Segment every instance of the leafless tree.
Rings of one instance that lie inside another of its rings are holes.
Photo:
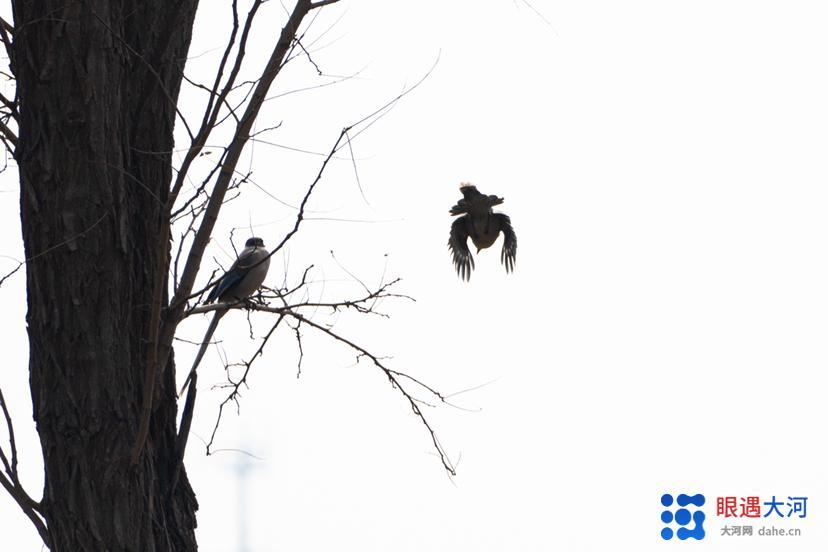
[[[194,384],[188,393],[179,430],[173,345],[185,317],[217,307],[196,305],[219,272],[205,281],[205,254],[224,206],[251,176],[238,168],[244,149],[255,136],[254,125],[275,79],[293,55],[310,57],[303,42],[310,14],[339,0],[297,0],[288,13],[265,66],[254,81],[240,81],[253,25],[267,0],[250,0],[243,11],[235,0],[227,7],[233,24],[211,85],[187,81],[208,93],[202,119],[196,127],[184,119],[177,106],[198,0],[12,0],[14,21],[0,21],[0,36],[10,63],[6,77],[16,81],[14,97],[0,94],[0,139],[19,168],[25,260],[1,282],[25,266],[28,305],[29,365],[33,410],[44,458],[45,486],[39,501],[21,486],[12,416],[0,391],[0,405],[10,444],[0,448],[0,482],[52,550],[195,550],[195,496],[181,464],[196,397]],[[351,310],[374,315],[381,300],[406,297],[391,290],[397,281],[383,281],[358,296],[313,302],[305,292],[309,268],[293,283],[265,291],[253,301],[236,306],[273,317],[254,355],[228,374],[224,405],[237,400],[253,363],[280,327],[294,334],[302,355],[302,330],[321,332],[375,366],[421,421],[446,470],[455,473],[421,407],[425,400],[446,402],[444,395],[421,381],[394,369],[351,336],[315,321],[311,309]],[[308,202],[330,161],[400,97],[331,136],[333,144],[309,182],[291,230],[275,240],[274,255],[300,230]],[[192,168],[220,127],[232,129],[211,170],[194,188],[186,186]],[[179,163],[173,157],[175,124],[185,128],[189,142]],[[176,238],[172,228],[184,228]]]

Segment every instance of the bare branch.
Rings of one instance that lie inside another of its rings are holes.
[[[340,0],[318,0],[318,1],[311,4],[311,9],[314,9],[322,7],[326,5],[332,4],[337,2]]]
[[[553,26],[549,20],[534,6],[527,0],[522,0],[523,4],[524,4],[532,11],[547,25],[557,34]]]
[[[33,500],[20,484],[17,466],[18,462],[16,441],[12,421],[1,389],[0,391],[0,405],[6,424],[9,437],[11,459],[8,458],[0,445],[0,458],[7,475],[0,474],[0,484],[10,495],[33,524],[44,542],[48,546],[50,542],[49,534],[44,521],[38,514],[41,508],[41,504]]]
[[[367,123],[352,136],[348,136],[351,140],[355,138],[372,126],[387,113],[404,97],[419,87],[433,72],[440,60],[439,52],[438,55],[431,67],[413,86],[404,88],[402,92],[374,111],[346,129],[347,132],[358,126],[362,126],[364,122]]]
[[[180,318],[184,302],[190,294],[201,264],[204,251],[209,241],[225,196],[243,149],[250,135],[250,131],[269,88],[278,73],[285,55],[290,47],[301,21],[311,8],[310,0],[299,0],[282,32],[253,95],[237,128],[220,171],[202,222],[197,232],[183,272],[179,289],[172,301],[161,346],[167,348],[171,340],[175,325]],[[162,356],[162,361],[168,353],[167,349]]]
[[[163,224],[154,280],[148,336],[148,357],[145,375],[141,421],[132,454],[132,465],[137,464],[148,433],[150,416],[156,393],[156,375],[159,365],[162,370],[166,367],[177,325],[181,318],[185,301],[192,291],[205,249],[210,239],[234,171],[268,89],[278,73],[283,59],[302,20],[310,8],[310,0],[300,0],[282,31],[252,98],[245,111],[227,151],[201,222],[192,243],[179,286],[163,320],[160,313],[163,294],[164,268],[168,250],[169,217],[190,165],[206,142],[223,100],[221,94],[211,113],[207,109],[198,135],[191,139],[192,144],[179,171],[167,202],[167,218]],[[224,97],[229,93],[244,57],[247,37],[255,15],[264,0],[256,0],[249,11],[233,69],[222,92]],[[233,4],[234,30],[225,52],[225,60],[232,46],[237,25],[235,0]],[[223,60],[216,78],[214,89],[218,88],[224,64]]]
[[[311,183],[300,204],[294,226],[270,252],[267,257],[259,262],[264,262],[281,250],[284,245],[295,235],[304,219],[304,214],[307,203],[313,191],[320,180],[328,164],[333,157],[347,131],[353,127],[345,127],[340,133],[332,148],[323,162],[315,178]],[[183,313],[183,306],[187,301],[200,295],[215,283],[210,281],[205,288],[185,296],[181,293],[176,293],[170,305],[169,311],[176,313],[175,321],[183,319],[186,315],[204,311],[191,311],[186,314]]]
[[[314,322],[296,311],[301,308],[330,308],[335,312],[341,308],[352,308],[362,313],[375,313],[374,308],[379,298],[392,296],[412,299],[406,296],[386,293],[387,288],[399,280],[380,286],[376,292],[372,292],[362,283],[368,295],[360,299],[335,302],[312,302],[306,300],[290,305],[285,298],[305,284],[309,268],[303,273],[301,285],[284,293],[276,293],[275,297],[282,301],[282,307],[272,307],[250,303],[246,305],[248,309],[272,312],[280,316],[253,357],[244,363],[245,370],[240,380],[235,381],[228,376],[228,381],[232,391],[221,404],[214,428],[207,449],[209,455],[226,405],[232,401],[238,406],[239,392],[240,386],[246,383],[248,373],[253,362],[261,353],[265,344],[285,316],[289,316],[298,322],[293,328],[299,347],[300,354],[298,375],[301,374],[301,363],[304,355],[299,328],[303,322],[346,344],[358,352],[360,357],[364,356],[371,359],[384,373],[391,383],[406,399],[415,414],[425,426],[444,467],[450,475],[455,475],[455,469],[440,443],[432,426],[421,411],[420,404],[427,404],[410,394],[403,384],[402,380],[410,381],[430,393],[442,402],[448,404],[444,396],[434,389],[417,379],[386,367],[380,358],[353,342],[341,336],[332,330]],[[284,245],[298,230],[304,217],[305,209],[310,196],[321,177],[328,163],[341,146],[343,139],[348,139],[352,125],[343,129],[320,167],[316,177],[307,190],[299,207],[294,226],[270,253],[268,258],[281,249]],[[202,305],[189,310],[184,316],[216,310],[216,305]],[[367,121],[392,105],[410,90],[409,89],[381,108],[362,120],[357,124]]]
[[[11,456],[11,462],[9,463],[3,451],[0,445],[0,458],[8,475],[15,484],[19,483],[17,467],[17,454],[16,441],[12,422],[1,388],[0,391],[0,407],[5,418],[9,440]]]
[[[3,43],[8,57],[9,57],[10,63],[13,63],[13,55],[12,40],[10,36],[14,36],[14,29],[12,25],[7,22],[4,18],[0,17],[0,39]]]
[[[358,358],[365,357],[371,360],[386,376],[394,388],[398,390],[408,402],[413,411],[427,429],[434,448],[438,454],[445,470],[451,475],[455,475],[455,468],[439,441],[435,431],[421,410],[421,405],[429,404],[416,397],[405,387],[404,382],[410,382],[427,392],[439,401],[453,407],[460,408],[448,402],[446,396],[420,380],[407,374],[388,368],[381,358],[331,329],[311,320],[308,316],[301,313],[301,309],[331,308],[333,312],[343,309],[351,308],[363,314],[379,314],[373,310],[379,299],[390,297],[413,299],[405,295],[388,293],[388,288],[400,281],[398,279],[382,284],[374,291],[367,290],[366,296],[358,299],[335,302],[320,302],[305,300],[294,303],[288,302],[287,297],[305,285],[309,268],[304,271],[300,285],[283,293],[276,292],[274,296],[262,295],[263,299],[274,298],[281,302],[281,306],[272,306],[247,301],[243,306],[252,311],[259,311],[278,314],[278,318],[252,357],[240,364],[227,365],[228,370],[231,366],[245,366],[241,379],[235,380],[228,374],[228,384],[222,387],[230,387],[231,391],[221,404],[211,437],[207,446],[208,455],[213,444],[226,405],[232,402],[239,406],[240,387],[246,384],[247,376],[254,361],[260,356],[268,340],[285,317],[293,318],[296,322],[296,326],[291,326],[299,346],[299,359],[297,377],[301,374],[301,366],[304,355],[300,326],[304,324],[323,332],[330,337],[347,345],[358,352]],[[203,305],[190,310],[187,314],[203,313],[227,306]]]
[[[17,267],[5,275],[1,278],[0,279],[0,287],[4,283],[6,279],[7,279],[16,273],[24,264],[23,262],[19,262]]]
[[[300,332],[301,322],[298,322],[294,329],[298,349],[299,353],[299,357],[297,363],[297,380],[301,375],[302,368],[302,364],[304,357],[304,349],[302,343],[301,334]]]
[[[16,486],[11,482],[2,474],[0,474],[0,484],[12,497],[32,523],[46,546],[50,548],[51,541],[48,530],[43,519],[36,513],[35,508],[28,504],[33,501],[25,493],[22,488]]]
[[[401,99],[421,85],[433,71],[439,61],[439,55],[427,73],[411,87],[406,89],[379,108],[356,122],[342,129],[333,146],[323,161],[315,178],[311,183],[302,200],[299,207],[294,227],[286,234],[278,245],[272,249],[267,258],[268,259],[281,250],[284,245],[295,235],[304,219],[305,207],[315,187],[320,180],[329,162],[335,158],[335,154],[344,146],[343,139],[349,139],[349,132],[358,126],[367,123],[366,127],[358,131],[355,136],[360,134],[374,123]],[[167,343],[171,344],[174,331],[174,325],[183,318],[183,306],[188,300],[198,296],[213,284],[208,284],[205,289],[192,293],[192,287],[195,277],[193,273],[189,286],[190,293],[185,293],[180,287],[170,303],[168,321],[172,320],[167,331],[170,335],[168,340],[162,340],[163,346],[167,347]],[[199,264],[208,240],[210,236],[202,237],[203,244],[199,244],[200,252],[198,252],[194,243],[185,271],[185,277],[193,260],[192,271],[197,273],[199,266],[193,259],[197,254]],[[223,174],[235,170],[236,163],[222,165],[222,172],[219,177]],[[214,202],[215,190],[209,204],[215,208],[215,218],[221,205]],[[210,233],[215,223],[214,219],[210,227]],[[205,228],[204,222],[199,231]]]
[[[205,119],[178,173],[167,207],[169,214],[186,177],[189,165],[206,143],[206,137],[215,126],[220,110],[224,105],[238,122],[232,139],[224,153],[212,191],[205,200],[206,205],[198,208],[200,223],[193,239],[181,277],[162,319],[155,317],[161,298],[160,278],[156,280],[149,344],[150,354],[145,383],[145,401],[141,427],[134,449],[133,462],[137,461],[145,439],[152,401],[149,397],[155,390],[156,371],[165,369],[178,323],[186,316],[229,306],[202,305],[185,312],[187,302],[209,288],[193,293],[195,280],[201,267],[203,257],[227,194],[234,184],[234,175],[244,147],[255,135],[251,131],[269,89],[281,68],[297,46],[303,48],[297,29],[309,11],[336,2],[336,0],[298,0],[283,29],[264,70],[255,85],[249,101],[246,96],[239,105],[246,103],[243,114],[239,117],[225,99],[234,87],[235,72],[231,75]],[[366,289],[367,295],[360,299],[335,303],[311,302],[306,299],[290,305],[282,294],[275,295],[284,304],[276,308],[247,302],[243,305],[249,309],[275,313],[279,316],[251,359],[244,363],[245,371],[237,381],[228,376],[230,394],[220,405],[218,418],[207,448],[209,453],[225,406],[233,400],[237,405],[241,386],[246,384],[251,365],[261,355],[265,345],[285,317],[294,319],[297,325],[293,328],[300,350],[300,371],[303,355],[300,328],[302,324],[312,327],[347,345],[359,353],[357,358],[368,357],[385,374],[392,386],[399,390],[428,431],[435,449],[448,473],[455,475],[455,469],[441,445],[432,427],[419,408],[424,403],[406,389],[405,384],[414,383],[445,403],[444,397],[432,388],[407,375],[388,369],[382,359],[332,330],[311,320],[308,316],[299,312],[300,308],[330,308],[334,311],[351,308],[363,313],[374,313],[374,308],[381,297],[394,296],[385,290],[397,281],[380,286],[374,293]],[[350,141],[379,119],[403,97],[423,82],[430,72],[421,80],[372,113],[352,125],[343,128],[307,190],[299,206],[294,226],[269,253],[268,259],[279,251],[297,232],[305,216],[305,210],[310,197],[332,158],[347,142],[352,163],[355,162]],[[195,401],[195,388],[190,384],[177,447],[182,459]],[[247,39],[243,36],[236,59],[236,68],[244,57],[243,45]],[[191,201],[200,196],[209,179],[196,192]],[[355,134],[349,134],[356,126],[363,126]],[[359,176],[355,171],[358,185],[362,194]],[[213,89],[218,88],[219,76]],[[252,12],[248,17],[248,24],[252,19]],[[263,2],[256,1],[254,8]],[[156,320],[162,321],[159,329]]]
[[[18,117],[17,105],[16,101],[11,100],[1,93],[0,94],[0,101],[9,111],[9,113],[16,121]]]
[[[14,34],[14,30],[13,26],[4,19],[5,18],[0,17],[0,26],[2,26],[2,32],[5,32],[9,34]]]
[[[232,387],[231,392],[219,406],[219,411],[209,442],[206,444],[207,454],[211,454],[211,447],[213,443],[221,420],[224,407],[232,401],[237,403],[237,399],[240,393],[240,389],[242,385],[246,385],[248,375],[251,367],[255,359],[262,355],[265,346],[284,318],[284,315],[280,315],[263,339],[262,342],[257,350],[248,361],[244,362],[245,369],[241,377],[238,381],[233,381],[228,372],[228,384],[223,387]]]
[[[12,146],[9,150],[13,153],[17,147],[18,139],[16,134],[4,123],[0,120],[0,132],[5,140]]]
[[[338,77],[331,81],[290,90],[267,97],[265,101],[269,101],[296,93],[308,91],[335,85],[348,80],[358,77],[362,70],[361,70],[349,75]]]
[[[306,56],[308,60],[313,66],[317,72],[318,76],[323,76],[323,72],[318,65],[313,59],[310,54],[305,48],[302,43],[300,39],[297,39],[297,43],[302,51]]]
[[[246,55],[246,47],[253,21],[259,8],[263,4],[263,0],[256,0],[248,12],[242,32],[233,66],[221,91],[219,89],[227,61],[234,45],[238,29],[238,20],[237,1],[234,0],[232,5],[233,13],[233,28],[220,63],[200,128],[187,153],[172,188],[170,198],[170,212],[176,200],[192,162],[196,159],[206,144],[210,134],[215,127],[221,106],[225,104],[228,95],[234,88],[236,79],[241,69],[242,63]]]
[[[195,234],[194,226],[197,216],[195,209],[191,211],[192,218],[185,232],[179,237],[179,246],[174,261],[172,274],[173,276],[173,290],[177,289],[178,285],[179,262],[187,236],[191,233]]]
[[[356,159],[355,159],[350,136],[346,132],[347,143],[352,164],[355,178],[360,194],[362,198],[366,205],[371,206],[367,199],[364,193],[359,176],[357,168]]]
[[[300,321],[323,332],[334,339],[347,345],[358,352],[362,356],[369,358],[386,376],[394,388],[398,390],[408,402],[414,413],[420,420],[429,433],[434,448],[438,454],[444,468],[451,476],[456,475],[456,470],[438,439],[435,431],[419,407],[419,401],[410,394],[401,383],[399,378],[401,374],[386,367],[378,356],[374,355],[352,341],[319,324],[308,319],[294,311],[290,311],[289,315]],[[433,391],[430,387],[426,386],[413,378],[406,376],[433,393],[442,400],[442,395]]]
[[[212,179],[215,174],[222,166],[227,152],[226,148],[224,148],[220,157],[199,186],[195,189],[190,198],[186,200],[184,204],[177,210],[170,212],[169,219],[171,224],[175,222],[177,218],[203,194],[206,198],[202,208],[199,209],[199,213],[204,211],[209,201],[209,197],[205,192],[207,185]]]
[[[0,173],[4,172],[8,166],[9,153],[13,157],[15,157],[18,142],[18,138],[16,133],[11,126],[12,121],[17,122],[16,114],[14,107],[8,107],[7,110],[0,109],[0,140],[7,151],[4,154],[3,165],[0,169]]]

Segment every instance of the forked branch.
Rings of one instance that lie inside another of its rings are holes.
[[[379,301],[386,298],[414,299],[404,295],[388,291],[399,279],[380,284],[374,291],[368,290],[365,296],[355,299],[327,302],[306,300],[292,301],[290,295],[301,289],[305,282],[307,270],[302,278],[302,284],[292,289],[261,297],[262,302],[249,302],[244,306],[250,310],[279,315],[253,355],[247,360],[240,363],[226,366],[228,370],[228,382],[219,386],[231,390],[220,406],[207,449],[208,455],[215,439],[225,407],[232,403],[238,403],[242,386],[246,386],[252,365],[262,354],[265,346],[275,331],[286,318],[292,318],[298,324],[294,328],[302,355],[301,334],[297,331],[300,324],[310,327],[351,348],[358,354],[358,359],[367,358],[381,371],[394,388],[398,390],[427,431],[434,449],[437,453],[445,470],[452,475],[456,474],[455,468],[441,444],[434,428],[423,412],[421,406],[426,403],[417,397],[406,385],[412,385],[421,392],[425,392],[436,401],[449,405],[447,396],[416,378],[388,367],[382,358],[372,353],[359,344],[328,327],[313,320],[302,311],[328,307],[333,311],[352,308],[362,314],[380,314],[375,309]],[[188,314],[204,313],[216,309],[214,305],[204,305],[191,310]],[[244,369],[239,377],[234,379],[229,369],[234,366]],[[282,305],[272,307],[266,300],[277,300]]]
[[[30,497],[20,483],[18,469],[17,445],[11,417],[1,389],[0,392],[0,408],[3,414],[9,438],[10,456],[7,456],[0,444],[0,458],[6,475],[0,472],[0,484],[11,496],[35,527],[44,543],[48,546],[50,542],[49,533],[44,521],[41,516],[41,505]]]

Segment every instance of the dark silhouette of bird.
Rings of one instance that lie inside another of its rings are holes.
[[[493,212],[492,207],[503,203],[504,199],[493,195],[485,195],[479,192],[475,186],[468,183],[461,183],[460,190],[463,196],[449,211],[452,216],[460,216],[452,224],[448,244],[457,273],[463,280],[469,280],[474,266],[474,260],[467,244],[467,239],[471,238],[478,252],[493,245],[501,232],[505,235],[500,259],[508,273],[514,270],[517,246],[517,239],[509,218],[506,214]]]
[[[246,241],[245,246],[229,270],[220,278],[211,291],[207,298],[206,303],[217,302],[226,306],[216,310],[198,351],[189,374],[186,379],[180,393],[182,394],[190,382],[195,380],[196,370],[204,354],[212,336],[221,318],[228,312],[230,307],[242,303],[260,288],[265,278],[269,267],[270,255],[261,238],[253,237]]]
[[[216,301],[226,303],[240,302],[252,295],[262,284],[268,271],[270,254],[265,247],[262,238],[252,237],[246,241],[245,248],[231,267],[222,277],[209,294],[206,303],[212,303]]]

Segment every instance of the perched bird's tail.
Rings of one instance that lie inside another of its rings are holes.
[[[197,391],[197,374],[196,370],[217,327],[219,320],[229,311],[226,306],[216,311],[204,337],[191,369],[179,393],[179,397],[189,388],[182,413],[179,431],[176,437],[175,451],[176,461],[168,492],[170,497],[172,497],[178,481],[190,430]]]
[[[216,311],[203,339],[190,371],[179,393],[179,397],[183,394],[194,375],[199,364],[206,351],[206,349],[209,344],[213,334],[215,331],[219,321],[228,311],[230,309],[223,308]]]

